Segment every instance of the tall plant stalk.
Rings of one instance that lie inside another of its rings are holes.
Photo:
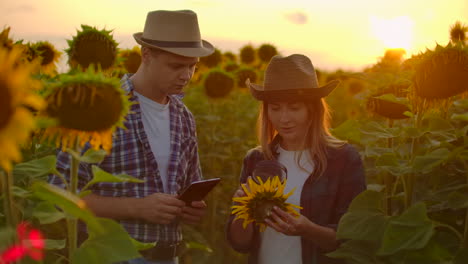
[[[0,171],[0,176],[3,196],[4,210],[6,221],[7,226],[14,229],[16,225],[16,216],[14,210],[14,201],[12,189],[13,187],[13,177],[11,171],[9,172]]]
[[[414,172],[410,172],[403,180],[405,181],[404,187],[405,185],[405,209],[408,209],[412,204],[412,200],[413,196],[415,179],[416,175]],[[419,142],[419,138],[414,137],[416,138],[412,138],[410,157],[411,164],[413,164],[416,156],[417,155],[416,150],[417,146]],[[420,111],[420,112],[416,114],[415,123],[415,128],[420,130],[421,126],[423,114],[423,111]]]
[[[463,243],[465,248],[468,248],[468,209],[467,207],[465,214],[464,228],[463,237]],[[465,160],[464,162],[464,166],[466,175],[466,182],[468,185],[468,164]]]
[[[391,201],[392,197],[392,188],[394,183],[393,181],[393,177],[389,172],[385,172],[384,176],[385,192],[385,202],[384,204],[387,215],[392,215],[392,205]],[[393,137],[392,139],[391,137],[387,139],[387,148],[391,150],[393,150]],[[388,127],[391,128],[393,127],[393,121],[392,119],[388,119]]]
[[[70,262],[71,262],[72,257],[77,248],[77,218],[67,218],[68,240],[68,250]],[[68,191],[74,195],[78,194],[77,193],[78,181],[78,173],[79,165],[80,161],[71,154],[70,173],[70,181],[68,187]],[[79,148],[78,144],[79,140],[77,138],[76,144],[74,150],[75,152],[79,152]]]

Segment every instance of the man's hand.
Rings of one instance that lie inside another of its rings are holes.
[[[138,201],[135,205],[135,212],[138,216],[138,218],[151,223],[158,224],[168,224],[170,223],[179,216],[182,215],[182,209],[185,205],[185,203],[177,198],[177,196],[169,194],[161,193],[156,193],[137,200]]]
[[[203,201],[193,201],[190,206],[184,206],[182,209],[182,220],[184,223],[194,225],[199,223],[205,214],[207,206],[205,202]]]

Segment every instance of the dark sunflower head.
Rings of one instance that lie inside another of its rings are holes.
[[[351,96],[353,96],[360,93],[364,90],[365,86],[365,84],[363,81],[356,79],[354,79],[350,81],[348,85],[348,91]]]
[[[72,40],[68,40],[69,47],[66,51],[69,58],[69,63],[72,68],[79,67],[86,70],[90,65],[94,65],[95,67],[99,67],[104,70],[111,68],[115,64],[117,56],[117,42],[113,39],[112,30],[99,30],[94,27],[91,27],[86,25],[82,25],[82,31],[77,30],[77,34]]]
[[[453,45],[450,43],[445,47],[438,45],[434,51],[428,50],[415,60],[414,89],[415,96],[429,101],[445,99],[468,91],[468,50],[466,46],[460,43]]]
[[[254,83],[257,81],[257,74],[255,70],[253,68],[243,67],[236,71],[236,74],[237,86],[241,88],[247,88],[246,84],[245,83],[247,79],[251,79],[249,80]]]
[[[452,42],[452,43],[463,42],[466,40],[466,34],[468,31],[468,27],[463,24],[459,21],[458,21],[453,25],[451,26],[450,31],[450,38]]]
[[[231,52],[226,52],[223,54],[224,58],[225,61],[229,61],[236,62],[237,60],[237,58],[235,54]]]
[[[139,46],[135,46],[131,49],[127,49],[119,51],[119,56],[123,61],[123,65],[126,71],[127,72],[131,73],[135,73],[138,69],[141,63],[141,50]]]
[[[128,98],[120,88],[119,80],[115,78],[107,78],[101,73],[95,73],[91,69],[86,72],[73,75],[63,75],[59,77],[59,81],[51,86],[49,93],[46,97],[47,106],[45,110],[40,114],[56,120],[56,125],[52,127],[47,128],[44,134],[44,138],[53,140],[58,146],[67,147],[74,147],[77,141],[81,147],[88,141],[94,149],[102,148],[109,151],[112,144],[112,133],[118,127],[124,127],[123,122],[129,110],[130,105]]]
[[[405,119],[410,117],[406,115],[405,116],[405,112],[410,111],[408,98],[407,97],[410,84],[409,82],[401,82],[390,85],[381,89],[376,93],[371,96],[367,99],[367,109],[373,113],[386,118],[394,120],[401,119]]]
[[[50,42],[46,41],[42,41],[34,44],[35,48],[35,52],[36,50],[41,58],[41,66],[47,66],[53,64],[58,60],[60,56],[60,52],[55,49],[55,48]]]
[[[6,79],[7,76],[0,76],[0,126],[0,130],[2,130],[9,122],[12,116],[13,112],[13,104],[12,95],[10,90],[8,86],[8,83]]]
[[[66,128],[84,131],[100,131],[110,129],[119,123],[125,110],[125,104],[118,79],[105,78],[98,74],[87,73],[70,76],[66,75],[61,76],[60,82],[53,87],[53,92],[46,97],[47,105],[45,112],[48,116],[57,119],[59,125]]]
[[[276,47],[270,44],[262,44],[259,48],[257,53],[260,60],[265,63],[268,63],[272,57],[278,54]]]
[[[239,65],[236,63],[234,62],[230,62],[228,63],[224,66],[224,70],[228,72],[233,72],[239,69]]]
[[[246,45],[240,49],[240,59],[242,63],[247,64],[251,64],[255,61],[256,57],[256,52],[252,45]]]
[[[217,67],[222,61],[222,54],[219,49],[215,49],[215,50],[211,55],[203,57],[200,58],[200,63],[208,68],[210,68]]]
[[[234,79],[231,74],[219,69],[215,69],[208,72],[204,80],[204,86],[206,95],[211,98],[223,98],[227,96],[232,90],[234,86]]]

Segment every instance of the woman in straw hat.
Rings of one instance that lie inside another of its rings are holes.
[[[329,131],[329,112],[324,98],[340,83],[335,80],[323,86],[319,86],[314,68],[309,58],[303,55],[296,54],[286,57],[274,56],[267,67],[263,86],[251,83],[247,79],[247,84],[254,98],[262,102],[259,118],[259,138],[261,145],[249,151],[245,157],[240,179],[240,184],[246,184],[248,177],[257,176],[252,173],[259,162],[266,160],[276,160],[287,168],[287,181],[284,194],[295,188],[294,194],[285,201],[302,207],[298,217],[277,208],[273,209],[269,218],[264,219],[267,226],[264,232],[260,232],[255,223],[251,223],[244,229],[242,220],[235,220],[233,215],[227,223],[227,239],[235,250],[249,254],[249,263],[339,263],[339,261],[326,257],[325,254],[336,249],[339,243],[336,237],[336,227],[341,217],[346,211],[352,199],[366,188],[362,162],[358,153],[352,146],[333,137]],[[246,195],[240,187],[233,197],[242,197]]]

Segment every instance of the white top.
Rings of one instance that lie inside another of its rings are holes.
[[[282,264],[286,263],[291,264],[302,264],[302,257],[301,236],[288,236],[278,232],[268,226],[262,234],[261,232],[261,240],[259,254],[259,264]],[[284,192],[285,195],[295,187],[294,193],[285,201],[296,205],[300,205],[300,199],[303,186],[306,180],[312,172],[314,168],[313,163],[308,152],[302,152],[300,163],[302,167],[306,169],[306,172],[298,166],[297,161],[300,151],[287,151],[280,147],[278,147],[279,154],[278,161],[287,168],[287,183]]]
[[[158,103],[134,91],[134,93],[138,98],[142,114],[142,120],[145,132],[148,138],[149,143],[154,156],[158,165],[158,169],[160,174],[164,189],[166,192],[168,189],[168,185],[167,172],[170,154],[170,124],[169,103],[163,104]]]

